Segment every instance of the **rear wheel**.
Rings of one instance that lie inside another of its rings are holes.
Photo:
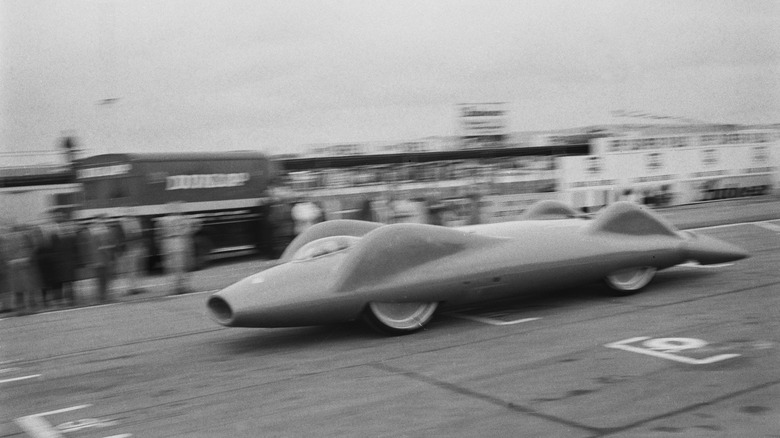
[[[635,293],[649,283],[655,275],[656,268],[652,267],[635,267],[621,270],[614,272],[606,277],[605,281],[612,290],[612,294],[620,296],[629,295]]]
[[[387,302],[370,302],[364,312],[363,319],[369,326],[382,333],[390,335],[400,335],[412,333],[421,329],[431,320],[438,306],[438,302],[428,303],[411,303],[403,302],[399,303]]]

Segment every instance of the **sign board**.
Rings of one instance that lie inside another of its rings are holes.
[[[81,161],[77,170],[77,180],[83,184],[85,196],[85,209],[108,208],[130,205],[137,206],[163,205],[172,202],[202,203],[264,198],[269,182],[270,164],[267,158],[260,154],[237,153],[199,155],[193,154],[160,154],[115,154],[94,156]]]
[[[458,104],[458,118],[461,131],[461,137],[470,142],[482,143],[489,142],[501,142],[509,134],[508,119],[508,111],[506,103],[475,103],[471,104]]]

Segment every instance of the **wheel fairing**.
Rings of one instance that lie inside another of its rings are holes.
[[[365,319],[368,324],[375,329],[386,334],[390,334],[397,335],[411,333],[422,329],[432,318],[438,306],[436,302],[429,303],[383,302],[370,302],[367,306],[365,312]]]
[[[609,274],[605,279],[608,285],[614,290],[623,293],[632,293],[638,291],[649,283],[656,273],[656,268],[648,266],[643,267],[638,267],[623,269]]]

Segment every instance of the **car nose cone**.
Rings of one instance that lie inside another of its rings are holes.
[[[213,320],[220,324],[227,326],[254,326],[261,327],[278,325],[278,318],[285,318],[285,309],[289,307],[294,308],[296,304],[305,299],[312,290],[318,286],[309,276],[297,276],[289,275],[289,266],[282,265],[246,278],[212,295],[207,301],[207,307]]]
[[[321,322],[325,323],[358,312],[357,303],[352,306],[344,304],[345,299],[334,293],[332,281],[328,280],[330,274],[339,262],[339,257],[328,257],[323,260],[285,263],[246,278],[210,296],[206,303],[209,314],[214,321],[222,325],[236,327],[285,327],[315,324]]]

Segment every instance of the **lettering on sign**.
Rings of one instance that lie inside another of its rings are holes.
[[[700,195],[698,200],[699,202],[754,196],[760,196],[768,193],[771,187],[766,184],[754,185],[745,187],[733,186],[721,187],[722,182],[719,178],[702,183],[698,188]]]
[[[610,179],[605,180],[587,181],[581,181],[573,182],[571,185],[572,188],[597,187],[595,186],[610,186],[616,184],[616,180]]]
[[[588,174],[593,175],[601,173],[603,169],[602,159],[598,156],[594,156],[592,157],[587,157],[586,162],[585,160],[586,171]]]
[[[674,175],[668,174],[663,175],[649,176],[640,177],[632,179],[633,182],[638,183],[654,182],[665,181],[670,181],[674,179]]]
[[[476,109],[473,107],[464,107],[462,111],[463,117],[499,117],[505,115],[505,111],[501,110],[484,110]]]
[[[774,167],[752,167],[748,168],[741,169],[741,173],[748,174],[762,174],[771,173],[775,172],[776,168]]]
[[[752,156],[752,162],[755,164],[763,164],[769,160],[769,150],[767,146],[757,146],[752,148],[751,152]]]
[[[704,149],[700,151],[702,164],[707,167],[715,165],[719,162],[719,151],[716,149]]]
[[[130,164],[120,164],[116,165],[90,168],[85,168],[77,170],[77,179],[83,179],[98,178],[123,175],[129,173],[132,167]]]
[[[177,190],[204,189],[243,186],[250,178],[249,173],[231,173],[229,174],[204,174],[182,175],[175,175],[166,177],[166,190]]]
[[[619,349],[626,351],[642,354],[693,365],[702,365],[709,364],[740,356],[740,354],[732,353],[707,356],[709,353],[706,348],[708,343],[702,339],[677,337],[675,338],[664,338],[636,337],[604,345],[605,347]]]
[[[715,171],[710,171],[696,172],[692,173],[691,176],[693,178],[714,177],[725,176],[723,175],[728,175],[728,171],[724,170],[713,170]]]
[[[645,155],[646,167],[648,171],[653,172],[657,171],[663,167],[663,155],[659,152],[650,153]]]

